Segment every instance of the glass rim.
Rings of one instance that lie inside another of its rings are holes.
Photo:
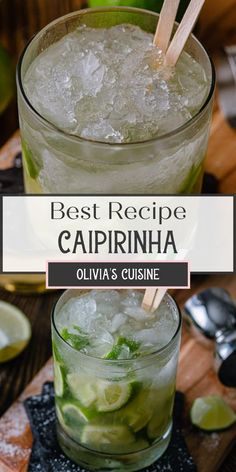
[[[34,108],[24,89],[22,77],[22,66],[25,55],[32,42],[38,38],[41,34],[49,29],[60,21],[65,18],[72,18],[80,15],[84,15],[94,13],[102,13],[116,11],[130,12],[148,14],[157,18],[159,17],[159,14],[153,11],[138,8],[121,6],[112,6],[110,7],[92,8],[82,9],[59,17],[48,24],[32,37],[26,45],[21,54],[17,64],[16,73],[16,80],[18,89],[21,93],[23,100],[36,117],[38,119],[43,122],[44,125],[52,129],[56,133],[75,142],[80,142],[88,143],[92,145],[110,147],[131,147],[137,145],[143,145],[155,142],[161,142],[177,136],[187,128],[194,124],[195,121],[203,114],[213,95],[215,88],[216,75],[213,63],[206,50],[193,33],[190,36],[204,53],[209,61],[211,72],[211,83],[209,88],[209,92],[204,102],[201,107],[194,116],[193,116],[183,124],[169,132],[153,138],[144,140],[120,143],[108,142],[84,138],[70,133],[57,126],[52,122],[44,117],[41,113]],[[176,21],[175,24],[179,24]]]
[[[181,311],[177,303],[172,296],[166,293],[164,297],[164,301],[167,298],[172,305],[176,312],[178,317],[176,330],[169,341],[162,347],[146,355],[131,359],[107,359],[86,354],[78,350],[69,344],[61,335],[57,327],[55,319],[57,305],[65,293],[72,291],[77,289],[66,289],[63,293],[54,304],[52,308],[51,314],[51,318],[52,326],[58,336],[64,345],[68,346],[70,350],[88,361],[101,364],[102,366],[106,366],[125,365],[134,364],[135,361],[141,364],[154,359],[158,356],[164,354],[169,350],[177,337],[180,331],[182,323],[182,316]],[[129,290],[127,289],[119,289],[122,290]],[[105,288],[100,290],[106,290]],[[83,291],[83,289],[80,290]]]

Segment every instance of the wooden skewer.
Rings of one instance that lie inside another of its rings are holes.
[[[146,310],[147,312],[152,313],[157,309],[161,302],[167,290],[166,288],[161,287],[157,289],[157,288],[150,287],[145,290],[145,292],[142,303],[142,308]]]
[[[147,311],[151,311],[151,309],[154,299],[156,292],[157,289],[152,287],[145,289],[145,291],[144,296],[142,302],[142,308]]]
[[[166,65],[173,66],[175,65],[177,61],[193,28],[195,24],[205,0],[191,0],[191,1],[187,9],[177,30],[172,40],[168,49],[167,50],[165,59]]]
[[[170,42],[171,35],[173,28],[180,0],[165,0],[161,10],[158,23],[153,42],[154,45],[159,47],[165,54]]]
[[[157,309],[161,302],[167,290],[166,288],[160,287],[156,292],[151,309],[152,314],[156,309]]]

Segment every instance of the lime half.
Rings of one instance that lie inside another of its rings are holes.
[[[29,342],[31,335],[31,329],[29,321],[22,311],[16,307],[6,302],[0,301],[0,362],[4,362],[9,360],[19,355]]]
[[[192,423],[201,429],[208,431],[215,431],[228,428],[236,421],[236,415],[232,409],[228,406],[222,398],[216,395],[212,395],[207,397],[197,398],[194,402],[192,406],[190,414]]]

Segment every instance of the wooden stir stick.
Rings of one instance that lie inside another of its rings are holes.
[[[188,38],[195,24],[205,0],[191,0],[191,1],[175,34],[169,46],[169,43],[179,3],[179,0],[165,0],[162,8],[153,43],[161,49],[165,54],[165,64],[172,67],[176,64]],[[142,308],[152,313],[157,309],[163,298],[167,290],[167,289],[160,287],[159,289],[153,288],[146,288],[142,304]]]
[[[195,24],[200,13],[202,7],[205,1],[206,0],[191,0],[191,1],[181,21],[166,53],[165,59],[166,65],[173,66],[176,64],[182,51],[189,36]]]
[[[166,53],[170,41],[171,35],[173,28],[180,0],[165,0],[160,13],[159,19],[154,37],[153,44],[161,49],[163,53]]]
[[[142,303],[142,308],[151,313],[152,313],[157,309],[161,302],[167,290],[167,289],[162,287],[156,288],[150,287],[145,290],[145,292]]]

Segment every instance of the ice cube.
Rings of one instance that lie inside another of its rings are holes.
[[[124,315],[126,314],[120,313],[116,313],[112,319],[111,318],[111,323],[109,329],[110,333],[114,333],[119,330],[120,327],[126,322],[127,318],[128,317]]]
[[[132,357],[132,353],[130,351],[129,347],[125,345],[122,345],[120,351],[119,356],[118,354],[118,359],[128,359]]]
[[[103,328],[99,328],[90,339],[90,344],[91,345],[87,346],[87,353],[96,357],[102,357],[104,356],[111,351],[114,344],[114,339],[107,329]]]
[[[180,126],[201,107],[207,93],[208,85],[202,67],[186,53],[182,54],[171,76],[165,74],[166,68],[162,68],[163,56],[161,51],[152,44],[152,35],[133,25],[123,24],[106,29],[81,26],[74,31],[68,34],[42,52],[31,64],[24,79],[24,85],[26,93],[36,109],[46,118],[62,129],[76,135],[89,139],[107,142],[121,142],[143,141],[168,132]]]
[[[58,322],[61,327],[65,327],[68,329],[73,328],[73,326],[76,326],[86,333],[90,333],[93,329],[93,325],[96,318],[96,301],[89,295],[76,298],[72,298],[65,303],[65,304],[61,309],[57,316]]]
[[[109,319],[114,315],[119,312],[119,306],[120,296],[118,291],[112,290],[93,290],[91,291],[91,295],[96,301],[97,309],[97,313],[99,313],[104,316],[105,316]]]
[[[138,306],[126,306],[128,307],[124,307],[123,312],[130,317],[136,320],[137,321],[145,321],[147,318],[147,313],[142,307]]]
[[[78,72],[80,76],[83,89],[85,93],[91,95],[95,95],[101,90],[103,83],[103,79],[106,69],[105,65],[103,65],[99,59],[92,51],[88,51],[81,59],[78,64]]]
[[[148,328],[146,329],[140,330],[139,332],[135,334],[135,340],[140,341],[143,347],[147,346],[147,347],[151,346],[155,346],[157,343],[157,334],[155,330],[156,329]],[[146,316],[147,318],[147,313]]]
[[[131,307],[140,305],[142,300],[143,295],[140,291],[136,290],[137,291],[130,290],[123,292],[123,297],[121,301],[121,305],[123,305],[126,307]]]

